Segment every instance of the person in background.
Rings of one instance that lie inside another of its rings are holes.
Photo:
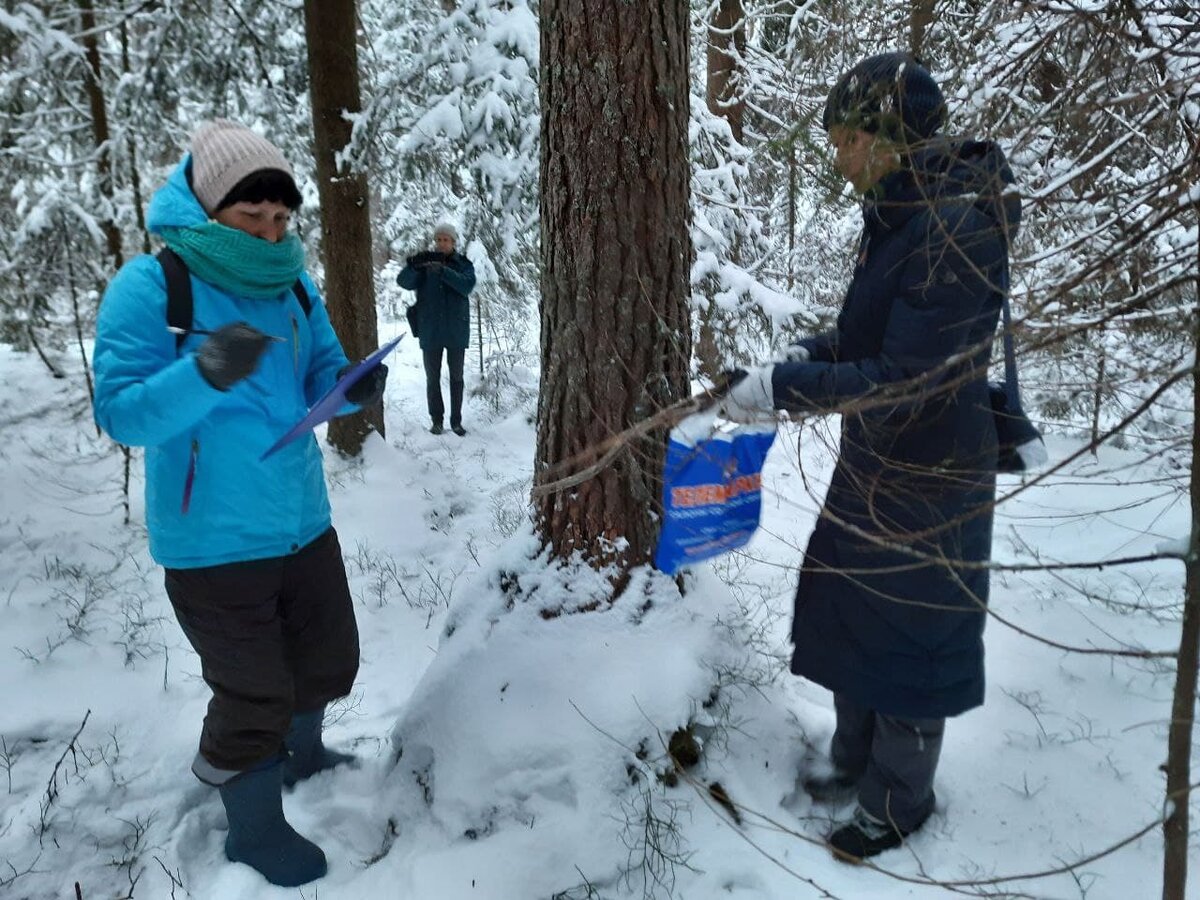
[[[842,413],[839,458],[801,569],[792,632],[792,671],[832,690],[836,718],[828,770],[804,778],[804,786],[818,803],[858,797],[854,815],[827,838],[836,857],[856,862],[896,846],[925,823],[935,808],[934,780],[946,719],[982,704],[984,697],[984,637],[998,442],[986,383],[991,344],[1007,283],[1009,247],[1018,227],[1021,209],[1003,153],[994,143],[939,137],[947,112],[942,94],[929,72],[907,53],[886,53],[863,59],[834,84],[824,109],[823,124],[836,153],[836,167],[861,195],[864,221],[854,273],[833,332],[799,342],[781,363],[753,368],[730,389],[721,411],[734,422],[762,419],[782,410],[803,415]]]
[[[456,252],[458,235],[454,225],[442,222],[434,230],[434,250],[410,255],[397,280],[400,287],[417,292],[416,330],[423,356],[426,379],[428,411],[431,418],[431,434],[443,434],[445,410],[441,389],[441,371],[443,352],[446,358],[450,384],[450,427],[457,436],[465,436],[466,431],[462,424],[465,356],[469,341],[470,323],[469,296],[475,285],[476,278],[473,265],[463,254]]]
[[[325,704],[349,693],[360,663],[358,633],[338,537],[332,526],[319,446],[311,434],[263,460],[263,453],[331,387],[348,363],[315,285],[306,273],[304,247],[288,223],[302,202],[290,167],[277,147],[242,125],[215,119],[196,130],[190,152],[150,202],[147,225],[186,267],[193,297],[192,327],[180,343],[168,329],[166,263],[144,255],[127,263],[111,281],[100,306],[94,357],[96,422],[119,443],[146,447],[146,520],[152,557],[165,568],[165,587],[182,630],[200,658],[202,674],[212,693],[192,770],[200,780],[217,787],[228,816],[227,858],[252,866],[274,885],[297,886],[324,876],[327,866],[322,849],[293,830],[283,816],[281,790],[353,758],[324,747],[321,732]],[[346,399],[361,406],[379,402],[388,370],[380,365],[352,387]]]

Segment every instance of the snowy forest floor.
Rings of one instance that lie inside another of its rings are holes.
[[[98,898],[495,898],[926,898],[952,894],[1125,900],[1159,895],[1161,834],[1159,828],[1069,873],[1027,878],[1098,854],[1157,821],[1173,668],[1168,661],[1063,651],[994,620],[988,623],[987,704],[949,723],[937,785],[938,811],[923,830],[873,869],[836,864],[819,842],[836,816],[795,793],[796,775],[826,749],[833,722],[828,693],[785,673],[794,573],[830,469],[829,426],[783,426],[765,473],[764,527],[748,549],[694,574],[682,599],[669,581],[644,573],[613,607],[569,616],[546,612],[586,603],[587,575],[549,568],[537,555],[525,514],[533,454],[535,373],[520,373],[502,413],[469,396],[465,438],[427,434],[420,354],[405,340],[393,361],[387,399],[388,439],[372,438],[361,460],[347,462],[324,446],[333,507],[357,606],[363,661],[354,694],[330,713],[329,743],[360,755],[362,767],[318,776],[284,797],[288,818],[330,856],[329,877],[298,891],[269,888],[256,873],[222,858],[225,818],[218,796],[188,773],[209,694],[145,548],[140,453],[134,462],[132,525],[122,524],[120,452],[92,426],[79,363],[60,359],[71,378],[54,381],[37,357],[0,347],[0,602],[4,624],[0,668],[0,896],[22,898]],[[1107,449],[1000,507],[995,528],[995,558],[1017,564],[1145,554],[1187,532],[1186,475],[1132,450]],[[1176,647],[1182,566],[1160,563],[1103,570],[1006,572],[993,577],[993,610],[1023,631],[1075,648]],[[693,783],[661,784],[668,735],[689,722],[706,741]],[[717,781],[741,811],[737,826],[705,788]],[[1050,456],[1062,459],[1078,444],[1051,435]]]

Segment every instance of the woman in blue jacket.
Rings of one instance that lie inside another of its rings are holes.
[[[229,818],[226,856],[253,866],[275,885],[297,886],[325,875],[326,861],[321,849],[292,830],[282,815],[281,788],[351,758],[325,749],[320,734],[325,704],[350,692],[359,665],[358,635],[341,552],[331,519],[319,447],[311,434],[263,460],[264,453],[331,387],[348,363],[315,286],[306,273],[303,245],[287,225],[302,201],[289,166],[277,148],[242,125],[218,119],[198,128],[187,156],[149,203],[147,225],[186,268],[193,304],[189,334],[168,331],[168,259],[140,255],[122,268],[109,285],[100,308],[94,357],[96,421],[119,443],[145,447],[146,518],[151,554],[165,569],[165,587],[182,629],[200,658],[203,676],[213,691],[192,770],[201,780],[218,787]],[[382,366],[357,383],[347,399],[366,406],[381,397],[387,372]]]
[[[864,223],[855,271],[833,333],[800,342],[784,363],[753,368],[731,391],[723,412],[734,420],[749,421],[781,409],[800,414],[842,413],[839,459],[802,565],[795,606],[792,671],[832,690],[837,719],[828,776],[808,778],[806,786],[817,801],[857,794],[856,816],[828,838],[838,857],[861,860],[895,846],[924,823],[934,808],[933,782],[946,718],[980,705],[984,699],[983,636],[988,590],[997,441],[986,378],[993,336],[1008,276],[1008,247],[1019,225],[1020,208],[1004,156],[995,144],[940,138],[946,104],[931,74],[905,53],[885,53],[865,59],[844,75],[831,91],[823,116],[840,172],[863,196]]]

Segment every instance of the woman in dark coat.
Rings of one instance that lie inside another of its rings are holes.
[[[864,224],[856,268],[834,332],[796,344],[788,362],[753,369],[732,390],[723,407],[727,416],[740,422],[776,409],[802,414],[840,412],[843,416],[839,459],[802,567],[794,616],[792,671],[832,690],[837,714],[830,774],[805,782],[817,801],[858,792],[855,819],[832,833],[829,844],[841,858],[861,859],[898,845],[927,819],[934,807],[933,784],[945,719],[983,704],[983,630],[986,612],[997,446],[987,384],[987,367],[1008,270],[1008,247],[1019,222],[1019,201],[1008,190],[1013,176],[995,144],[938,138],[946,112],[941,92],[927,71],[906,54],[890,53],[867,58],[840,79],[828,99],[823,122],[837,151],[837,168],[863,195]]]
[[[441,222],[434,230],[435,250],[411,255],[397,279],[399,286],[417,292],[416,331],[422,352],[426,376],[428,410],[431,418],[431,434],[443,433],[444,406],[440,383],[443,352],[446,357],[450,383],[450,424],[452,431],[460,437],[467,433],[462,423],[465,354],[469,343],[470,310],[468,297],[477,282],[473,266],[465,255],[456,252],[457,232],[453,225]]]

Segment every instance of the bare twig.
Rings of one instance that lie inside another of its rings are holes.
[[[40,810],[38,834],[40,844],[49,828],[49,824],[47,820],[51,807],[58,797],[58,772],[69,754],[74,756],[77,750],[76,743],[90,716],[90,709],[88,709],[78,728],[54,766],[45,791]]]

